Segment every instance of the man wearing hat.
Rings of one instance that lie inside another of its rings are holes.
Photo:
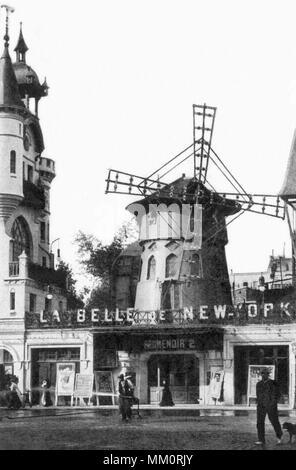
[[[257,408],[257,424],[258,438],[257,445],[265,445],[265,419],[267,415],[275,431],[277,438],[277,444],[281,444],[282,432],[281,426],[279,422],[277,404],[280,397],[279,389],[277,383],[269,377],[270,373],[269,368],[263,368],[260,373],[263,379],[256,384]]]
[[[122,417],[122,421],[127,421],[131,419],[132,414],[131,409],[132,401],[131,403],[132,389],[132,385],[130,381],[130,376],[125,376],[122,372],[118,377],[119,381],[118,385],[119,399],[119,411]]]

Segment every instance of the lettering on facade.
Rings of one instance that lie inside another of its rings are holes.
[[[197,348],[196,343],[194,338],[174,338],[168,337],[170,338],[163,338],[144,340],[144,350],[148,351],[161,350],[159,351],[168,350],[193,350]]]
[[[112,312],[107,309],[93,309],[89,311],[82,309],[76,311],[62,312],[58,311],[48,312],[42,311],[38,314],[26,313],[26,328],[30,328],[69,327],[74,328],[104,326],[152,326],[164,324],[177,324],[182,325],[187,324],[220,323],[242,323],[249,322],[268,323],[269,321],[287,323],[296,320],[296,304],[291,302],[282,302],[278,304],[269,303],[261,304],[250,302],[241,304],[236,307],[225,305],[201,305],[196,308],[187,308],[175,310],[140,311],[132,309],[122,310],[116,309]]]

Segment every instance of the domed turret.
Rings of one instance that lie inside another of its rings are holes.
[[[48,86],[45,79],[41,85],[37,74],[26,62],[26,52],[29,50],[24,40],[22,30],[22,24],[21,24],[19,37],[18,42],[14,50],[16,53],[16,61],[13,65],[14,70],[19,88],[19,92],[22,99],[26,100],[26,105],[29,109],[29,99],[34,97],[36,105],[35,110],[36,116],[38,113],[38,101],[43,97],[48,95]]]

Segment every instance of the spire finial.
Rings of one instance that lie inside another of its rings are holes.
[[[1,5],[1,8],[5,8],[6,10],[6,32],[4,38],[5,42],[5,46],[8,47],[9,43],[9,13],[13,13],[15,9],[7,5]]]

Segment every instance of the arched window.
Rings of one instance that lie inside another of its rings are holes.
[[[175,277],[177,273],[177,256],[173,254],[170,254],[166,259],[166,273],[165,277],[167,278],[171,277]]]
[[[191,258],[191,262],[190,267],[191,265],[190,272],[191,276],[200,276],[200,256],[196,253],[194,253]]]
[[[29,228],[27,223],[23,217],[19,217],[14,221],[11,232],[12,242],[12,261],[18,261],[18,258],[24,250],[28,257],[32,256],[31,255],[31,236]]]
[[[155,279],[156,265],[156,261],[154,256],[151,256],[148,261],[147,274],[147,280],[153,280]]]
[[[4,349],[0,349],[0,390],[4,390],[8,388],[9,382],[11,377],[14,373],[13,362],[13,358],[11,354],[6,350]]]
[[[13,149],[10,153],[10,173],[12,174],[16,174],[16,153]]]

